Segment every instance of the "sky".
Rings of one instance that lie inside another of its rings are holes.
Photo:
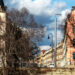
[[[51,40],[47,38],[49,34],[51,38],[52,36],[51,37],[50,33],[54,36],[54,24],[55,26],[54,22],[55,14],[61,14],[61,16],[57,16],[57,26],[58,28],[60,24],[64,25],[64,19],[68,18],[67,17],[67,14],[71,12],[72,5],[73,7],[75,4],[75,0],[4,0],[5,5],[10,9],[11,8],[16,8],[20,10],[22,7],[26,7],[29,11],[30,13],[34,15],[36,22],[40,23],[38,24],[43,24],[44,25],[46,29],[46,33],[44,38],[43,38],[42,42],[38,43],[40,45],[50,45],[50,42],[52,42],[52,40]],[[62,38],[63,40],[63,35],[61,30],[58,29],[57,32],[57,43],[61,42]],[[54,38],[53,36],[53,41],[54,43]]]

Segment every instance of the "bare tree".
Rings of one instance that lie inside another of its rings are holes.
[[[22,8],[24,9],[21,9],[21,11],[15,10],[17,9],[12,9],[8,11],[7,12],[7,20],[6,35],[5,34],[6,39],[5,37],[6,43],[6,52],[7,56],[6,54],[7,61],[7,65],[8,63],[11,67],[12,62],[19,62],[19,58],[20,58],[25,61],[27,61],[31,58],[33,58],[33,54],[34,54],[33,50],[36,49],[36,53],[35,51],[36,54],[38,47],[37,49],[36,40],[40,40],[43,36],[44,35],[43,30],[44,26],[43,28],[43,25],[40,25],[35,22],[33,15],[30,14],[26,8]],[[25,32],[23,29],[25,29],[26,28]]]

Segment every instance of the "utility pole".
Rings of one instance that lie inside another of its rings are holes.
[[[54,59],[55,69],[56,67],[56,53],[57,41],[57,25],[56,18],[56,14],[55,17],[55,42],[54,53]]]
[[[55,41],[54,52],[54,61],[55,69],[57,67],[56,63],[56,59],[57,47],[57,20],[56,16],[58,15],[62,15],[60,14],[55,14]]]

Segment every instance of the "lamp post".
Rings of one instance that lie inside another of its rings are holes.
[[[53,49],[54,43],[53,38],[53,34],[51,33],[49,33],[48,38],[49,39],[51,40],[50,45],[52,47],[52,51]],[[54,57],[53,52],[53,50],[52,52],[52,64],[53,62],[53,55]],[[50,39],[51,37],[52,39]]]
[[[53,35],[54,34],[50,33],[49,32],[48,39],[52,38],[51,40],[52,42],[51,41],[50,46],[52,46],[53,48],[54,43],[53,42]]]
[[[57,67],[56,64],[56,58],[57,46],[57,20],[56,16],[58,15],[62,15],[60,14],[55,14],[55,44],[54,53],[54,57],[55,69]]]

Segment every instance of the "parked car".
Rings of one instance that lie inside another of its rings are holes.
[[[51,68],[55,67],[55,64],[54,63],[50,63],[47,67],[51,67]]]

